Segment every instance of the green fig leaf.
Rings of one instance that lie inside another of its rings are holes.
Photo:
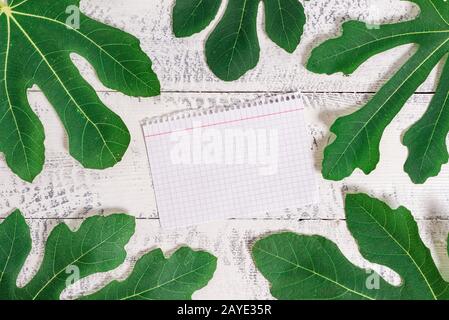
[[[45,248],[45,252],[42,264],[33,279],[22,288],[16,287],[17,277],[31,249],[31,242],[29,229],[21,213],[17,211],[7,217],[0,227],[0,300],[53,300],[58,299],[62,291],[67,287],[68,279],[72,272],[76,272],[80,279],[92,274],[111,270],[119,266],[124,260],[126,256],[125,246],[134,232],[135,226],[134,218],[123,214],[117,214],[106,217],[95,216],[85,220],[76,232],[71,231],[66,224],[60,224],[53,229],[48,238]]]
[[[236,80],[255,67],[259,60],[259,44],[256,27],[257,13],[261,0],[229,0],[225,13],[216,27],[206,42],[206,51],[207,63],[214,74],[221,79],[227,81]],[[289,53],[294,52],[300,41],[306,19],[303,6],[298,0],[263,0],[265,8],[265,29],[270,39]],[[210,24],[217,14],[221,0],[177,0],[173,12],[173,31],[177,37],[187,37],[202,30]]]
[[[398,273],[402,280],[400,285],[395,286],[382,279],[380,275],[371,270],[365,270],[354,265],[345,257],[335,243],[321,236],[308,236],[289,233],[274,234],[256,242],[252,251],[256,266],[272,285],[271,290],[273,296],[279,299],[378,299],[449,300],[449,283],[443,279],[432,258],[430,251],[420,238],[417,225],[410,212],[404,206],[394,210],[381,201],[363,194],[351,194],[346,197],[346,217],[349,230],[354,237],[364,258],[371,262],[388,267]]]
[[[44,162],[44,129],[36,114],[31,110],[27,97],[27,89],[36,84],[41,89],[55,109],[63,124],[68,136],[70,154],[86,168],[101,169],[111,167],[121,160],[130,142],[130,135],[123,121],[100,101],[95,91],[82,77],[70,58],[70,53],[75,53],[85,58],[95,69],[100,80],[105,86],[131,96],[141,96],[146,97],[158,95],[160,91],[159,81],[151,68],[152,62],[141,49],[138,40],[129,34],[89,18],[79,11],[79,0],[11,0],[7,3],[0,0],[0,104],[0,152],[4,153],[8,165],[12,171],[24,180],[31,182],[42,170]]]
[[[44,257],[39,269],[34,277],[23,287],[17,287],[16,283],[19,274],[31,249],[30,231],[25,220],[19,211],[15,211],[0,224],[0,300],[57,300],[67,287],[86,277],[97,273],[111,271],[123,263],[126,257],[125,246],[129,241],[135,230],[135,221],[133,217],[123,214],[116,214],[105,217],[95,216],[86,219],[76,231],[71,231],[66,224],[59,224],[51,232],[46,243]],[[193,293],[206,285],[212,277],[216,268],[216,258],[208,253],[183,247],[175,252],[169,259],[165,259],[161,250],[157,249],[146,254],[138,260],[129,278],[122,282],[114,281],[98,291],[80,299],[133,299],[137,300],[158,299],[191,299]]]
[[[404,44],[414,44],[418,47],[416,52],[374,96],[364,107],[352,114],[339,118],[329,130],[336,135],[336,139],[325,149],[322,172],[324,177],[331,180],[340,180],[351,175],[356,168],[360,168],[367,175],[376,168],[379,158],[379,144],[384,131],[404,105],[440,61],[445,63],[436,93],[427,111],[421,119],[406,132],[402,143],[408,147],[409,155],[404,168],[414,183],[423,183],[429,178],[438,174],[442,165],[448,162],[448,154],[445,139],[449,130],[449,121],[447,112],[449,93],[449,66],[446,58],[449,51],[449,3],[444,0],[413,0],[420,8],[421,12],[415,20],[373,27],[361,22],[350,21],[343,24],[343,35],[338,38],[329,40],[314,49],[306,67],[312,72],[329,74],[340,72],[350,74],[372,56]]]
[[[210,254],[205,252],[197,252],[186,247],[182,247],[175,252],[169,259],[165,258],[161,250],[157,249],[146,254],[137,262],[131,275],[125,280],[121,282],[115,281],[96,293],[84,298],[92,300],[190,300],[193,293],[206,285],[210,280],[216,269],[216,258]]]

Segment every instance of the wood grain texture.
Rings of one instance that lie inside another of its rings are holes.
[[[174,4],[174,0],[135,0],[128,2],[121,0],[84,1],[82,7],[86,13],[100,20],[118,27],[137,36],[141,41],[142,47],[154,62],[154,68],[161,81],[162,91],[258,91],[369,92],[377,90],[390,76],[414,51],[413,46],[405,46],[397,48],[373,58],[350,77],[346,77],[340,74],[329,76],[317,75],[307,71],[304,66],[312,48],[330,37],[338,36],[341,31],[341,23],[351,19],[357,19],[370,23],[393,22],[415,17],[419,11],[413,4],[397,0],[319,0],[303,1],[307,17],[307,21],[301,43],[293,54],[288,54],[269,40],[264,30],[264,17],[262,3],[259,8],[258,23],[258,34],[260,42],[260,61],[256,68],[237,81],[225,83],[216,78],[208,68],[205,61],[204,48],[205,41],[218,22],[218,18],[205,30],[191,37],[178,39],[174,36],[171,27],[171,11]],[[423,92],[433,91],[437,68],[434,73],[419,90]],[[223,1],[217,17],[223,16],[227,1]]]
[[[218,257],[218,264],[216,273],[208,286],[194,294],[194,299],[272,299],[267,281],[256,271],[250,255],[250,249],[253,243],[262,236],[278,231],[292,231],[304,234],[319,234],[327,237],[338,244],[344,255],[354,263],[361,267],[374,269],[393,284],[399,284],[399,278],[395,273],[385,267],[371,264],[362,258],[353,239],[347,229],[344,221],[293,221],[264,221],[258,220],[236,221],[232,220],[220,223],[207,224],[199,226],[174,230],[161,230],[157,221],[145,220],[139,220],[137,224],[137,231],[135,235],[127,246],[128,257],[125,263],[114,271],[99,275],[91,276],[68,288],[61,296],[65,299],[72,299],[84,294],[92,293],[112,279],[124,279],[129,275],[136,260],[145,253],[157,247],[161,247],[167,256],[183,245],[188,245],[195,249],[207,250]],[[449,277],[449,259],[446,253],[446,241],[449,225],[448,221],[419,221],[421,235],[426,245],[430,247],[435,261],[445,277]],[[23,285],[32,278],[42,258],[43,241],[58,221],[54,220],[27,220],[32,230],[33,248],[25,267],[19,276],[18,284]],[[81,224],[79,220],[65,221],[71,228],[75,228]]]
[[[44,123],[46,135],[46,163],[43,173],[31,184],[23,182],[12,174],[0,155],[0,217],[4,217],[15,208],[21,209],[32,229],[33,251],[20,278],[21,285],[32,277],[42,256],[45,239],[58,221],[64,219],[74,226],[79,225],[80,219],[99,213],[125,212],[138,217],[136,235],[128,246],[129,262],[110,274],[115,277],[125,277],[135,259],[152,248],[161,247],[169,253],[181,245],[208,250],[218,257],[218,270],[210,285],[194,295],[198,299],[271,299],[268,284],[256,271],[250,257],[250,245],[260,236],[277,231],[290,230],[303,233],[324,235],[338,243],[346,256],[359,265],[374,267],[361,258],[345,226],[342,195],[347,192],[366,192],[383,200],[393,207],[400,205],[408,207],[419,221],[420,231],[445,277],[449,280],[449,260],[447,256],[446,243],[449,226],[448,166],[444,166],[440,175],[423,185],[413,185],[402,169],[408,151],[400,142],[405,129],[422,115],[431,98],[438,69],[410,100],[386,131],[381,144],[381,160],[376,170],[368,177],[359,171],[342,182],[330,182],[319,178],[320,206],[281,209],[275,212],[254,212],[250,218],[241,218],[174,230],[160,229],[140,122],[144,119],[182,110],[227,105],[285,91],[302,91],[301,102],[305,105],[311,149],[315,156],[316,174],[319,175],[323,149],[329,138],[329,126],[338,117],[361,107],[413,50],[411,46],[397,48],[370,60],[350,77],[315,75],[307,72],[303,66],[312,47],[330,36],[338,35],[343,20],[358,19],[374,22],[410,19],[417,14],[416,8],[408,3],[396,0],[315,0],[304,2],[308,20],[303,40],[295,54],[289,55],[269,41],[263,31],[262,7],[260,11],[258,32],[261,43],[261,59],[257,67],[237,82],[227,83],[217,80],[207,67],[204,57],[204,42],[213,27],[189,38],[177,39],[172,35],[170,17],[174,1],[150,0],[91,0],[82,2],[82,9],[91,16],[132,33],[141,40],[143,48],[154,61],[154,68],[161,80],[162,93],[160,97],[145,99],[130,98],[102,87],[87,62],[79,57],[73,57],[82,73],[96,88],[101,99],[124,119],[132,135],[131,145],[123,161],[113,168],[101,171],[83,169],[68,153],[67,141],[63,128],[54,111],[38,88],[30,89],[29,97],[33,108]],[[107,275],[93,276],[64,293],[64,298],[73,298],[104,283]],[[380,270],[390,281],[399,281],[392,271]],[[224,0],[219,15],[223,14]]]

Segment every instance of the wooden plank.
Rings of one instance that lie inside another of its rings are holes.
[[[64,131],[54,111],[37,87],[30,94],[31,104],[44,123],[46,132],[46,162],[44,172],[31,184],[25,183],[12,174],[0,155],[0,217],[4,217],[15,208],[21,208],[32,230],[33,250],[20,277],[19,284],[23,284],[32,277],[42,258],[45,239],[61,217],[72,226],[77,226],[82,218],[99,213],[126,212],[138,217],[136,234],[127,247],[129,258],[126,264],[110,274],[90,277],[64,294],[64,298],[71,298],[101,285],[109,275],[120,278],[129,273],[133,261],[143,253],[158,246],[169,253],[182,244],[209,251],[219,257],[218,269],[210,285],[196,294],[194,298],[239,299],[271,299],[267,282],[255,269],[250,256],[250,246],[257,237],[273,232],[287,230],[308,234],[319,234],[330,238],[338,244],[349,259],[360,266],[373,267],[391,281],[399,284],[399,279],[389,270],[368,264],[358,253],[356,245],[345,226],[342,195],[347,192],[366,192],[385,201],[394,207],[401,205],[408,207],[419,221],[420,230],[445,278],[449,280],[449,261],[446,244],[449,227],[449,197],[446,192],[449,179],[448,167],[444,166],[441,174],[422,186],[413,185],[401,168],[408,152],[399,142],[404,130],[422,115],[431,98],[430,94],[415,94],[386,131],[381,146],[381,161],[374,173],[368,176],[359,172],[342,182],[332,182],[319,179],[320,206],[281,209],[276,212],[255,213],[249,218],[217,222],[174,230],[160,229],[140,124],[141,119],[187,109],[204,108],[254,99],[260,95],[288,91],[304,91],[300,101],[306,106],[310,146],[315,156],[317,176],[319,174],[322,151],[329,138],[329,126],[337,117],[351,112],[366,102],[372,92],[376,91],[413,52],[413,46],[403,46],[372,58],[351,76],[311,74],[304,67],[311,49],[323,41],[340,33],[342,21],[357,19],[369,22],[392,22],[414,18],[419,10],[409,2],[394,0],[322,0],[303,1],[309,21],[300,48],[290,55],[276,47],[263,32],[263,9],[261,4],[258,21],[261,55],[259,65],[240,80],[228,83],[218,80],[208,69],[204,56],[204,43],[217,21],[203,32],[185,39],[176,39],[171,32],[171,11],[175,1],[137,0],[91,0],[82,2],[83,11],[95,18],[131,33],[139,38],[145,51],[154,60],[154,68],[161,80],[163,93],[159,98],[135,99],[113,92],[100,84],[88,62],[74,55],[74,60],[83,75],[99,92],[100,98],[124,119],[132,135],[132,143],[123,161],[113,168],[102,171],[86,170],[68,155]],[[433,93],[438,73],[437,69],[419,89],[420,93]],[[223,14],[226,4],[224,0],[218,16]]]
[[[255,99],[256,94],[190,94],[179,93],[164,94],[160,97],[148,99],[132,99],[116,93],[101,93],[102,100],[121,116],[127,124],[132,135],[132,143],[122,162],[114,167],[103,171],[83,169],[77,162],[68,155],[64,131],[54,111],[41,93],[34,92],[30,95],[33,107],[45,124],[47,159],[43,173],[31,184],[22,181],[10,172],[2,158],[0,162],[0,214],[5,213],[15,208],[21,208],[27,217],[41,218],[74,217],[84,216],[92,211],[104,210],[108,212],[124,211],[143,218],[156,218],[157,214],[150,176],[149,167],[140,122],[144,118],[186,109],[206,108],[211,106],[228,105],[234,102]],[[405,205],[421,218],[432,219],[436,218],[447,219],[449,211],[449,198],[446,191],[447,182],[449,178],[449,168],[445,165],[439,177],[430,179],[425,185],[413,185],[402,169],[408,151],[400,142],[401,135],[424,111],[430,99],[430,95],[415,95],[386,131],[381,144],[381,160],[376,171],[367,177],[359,171],[342,182],[333,182],[322,179],[319,173],[323,149],[329,138],[329,127],[336,117],[353,111],[368,100],[370,95],[354,94],[336,94],[302,94],[300,101],[306,108],[307,121],[311,139],[310,146],[315,157],[316,173],[319,177],[320,206],[283,209],[269,213],[259,212],[251,215],[263,219],[343,219],[343,193],[363,191],[383,199],[393,206]]]
[[[175,1],[135,0],[131,2],[119,0],[92,0],[82,2],[83,11],[95,18],[131,33],[140,39],[143,49],[153,60],[155,70],[159,76],[163,91],[218,91],[222,92],[237,91],[263,91],[362,92],[377,91],[394,72],[414,51],[411,45],[406,45],[376,56],[360,67],[353,75],[346,77],[340,74],[330,76],[314,74],[303,68],[312,49],[326,39],[340,35],[342,22],[351,19],[356,19],[372,23],[392,22],[414,18],[418,11],[410,2],[394,0],[339,0],[325,1],[321,0],[303,1],[308,19],[303,38],[299,48],[292,54],[286,53],[269,40],[263,29],[263,5],[259,7],[258,34],[260,39],[261,57],[258,66],[236,82],[223,82],[216,78],[207,67],[204,55],[204,43],[218,19],[206,30],[191,37],[180,39],[175,38],[171,29],[171,12]],[[89,65],[82,59],[76,58],[77,63],[83,75],[99,90],[107,90],[97,80]],[[419,90],[423,92],[433,92],[435,85],[435,79],[437,68],[433,74]],[[222,16],[227,1],[223,1],[218,17]]]
[[[389,281],[396,285],[400,283],[398,276],[388,268],[371,264],[362,258],[352,237],[346,227],[344,221],[230,221],[174,230],[160,230],[157,221],[138,220],[136,233],[127,246],[128,258],[124,264],[112,272],[89,277],[74,285],[63,293],[63,298],[68,299],[75,298],[81,294],[92,292],[101,287],[111,279],[124,279],[131,272],[133,263],[145,253],[159,247],[168,255],[181,246],[187,245],[195,249],[206,250],[218,257],[218,266],[214,277],[208,286],[194,294],[194,299],[271,299],[268,283],[256,269],[251,258],[251,245],[258,239],[274,232],[291,231],[306,235],[316,234],[324,236],[335,242],[347,258],[360,267],[374,269]],[[449,280],[449,261],[446,244],[449,227],[449,221],[422,221],[419,223],[421,236],[426,244],[431,250],[434,260],[445,278]],[[23,285],[32,278],[42,260],[45,240],[57,221],[53,220],[28,220],[32,231],[33,249],[19,277],[18,285]],[[66,223],[73,228],[79,225],[80,221],[71,220]]]

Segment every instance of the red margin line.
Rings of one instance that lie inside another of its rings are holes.
[[[191,127],[189,128],[172,131],[170,131],[154,134],[149,135],[145,135],[145,138],[147,138],[164,135],[170,134],[178,132],[189,131],[200,128],[204,128],[209,127],[226,124],[234,123],[249,120],[257,119],[271,116],[289,113],[304,110],[304,108],[297,108],[299,109],[294,109],[286,111],[282,111],[274,113],[267,114],[265,115],[261,115],[250,117],[234,120],[225,121],[196,127]]]

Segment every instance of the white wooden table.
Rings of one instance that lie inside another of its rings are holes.
[[[328,127],[337,117],[350,112],[364,104],[392,73],[414,50],[410,45],[395,49],[371,59],[350,77],[317,75],[308,72],[303,66],[313,46],[340,32],[341,22],[350,19],[363,19],[370,22],[389,22],[411,18],[419,12],[412,4],[395,0],[314,0],[304,2],[308,20],[302,43],[294,54],[289,55],[269,41],[262,29],[263,11],[261,5],[258,26],[262,57],[258,66],[237,82],[226,83],[215,78],[205,63],[203,47],[211,28],[190,38],[175,39],[171,31],[171,11],[175,0],[91,0],[82,2],[83,12],[133,34],[141,40],[143,49],[152,59],[162,86],[162,96],[145,99],[134,99],[107,89],[100,84],[87,62],[74,55],[74,59],[84,75],[96,88],[102,100],[123,118],[132,134],[132,142],[124,160],[113,168],[103,171],[85,170],[69,156],[63,128],[54,111],[38,88],[31,89],[29,96],[33,107],[45,124],[46,136],[46,163],[43,173],[31,184],[22,181],[11,173],[1,157],[0,162],[0,216],[4,217],[18,207],[27,218],[33,237],[33,250],[20,277],[20,285],[32,277],[42,258],[44,242],[52,228],[61,220],[76,228],[85,217],[101,213],[125,212],[137,216],[137,232],[127,247],[129,258],[126,264],[111,273],[82,280],[81,287],[72,287],[63,294],[63,298],[71,298],[97,287],[108,277],[124,278],[131,270],[132,261],[148,250],[159,246],[168,254],[181,245],[207,250],[218,257],[218,266],[215,276],[208,286],[195,294],[194,299],[271,299],[268,283],[255,269],[250,256],[250,245],[260,236],[279,231],[291,230],[299,233],[324,235],[335,241],[350,260],[361,266],[374,268],[396,283],[398,279],[391,271],[370,264],[361,257],[345,225],[342,194],[356,191],[365,192],[384,200],[392,206],[404,205],[410,209],[419,222],[421,234],[446,278],[449,279],[449,261],[446,244],[449,227],[449,167],[445,165],[439,177],[431,179],[424,185],[413,185],[402,169],[407,153],[399,141],[405,129],[421,116],[430,100],[435,86],[436,72],[421,87],[386,131],[381,144],[381,161],[375,172],[367,177],[359,171],[343,182],[332,182],[319,179],[320,206],[288,208],[274,212],[261,212],[253,218],[235,219],[169,231],[160,228],[140,124],[141,119],[179,110],[201,108],[252,99],[264,95],[288,91],[302,91],[302,100],[307,110],[308,128],[317,143],[310,146],[315,154],[317,175],[319,171],[323,149],[329,137]]]

